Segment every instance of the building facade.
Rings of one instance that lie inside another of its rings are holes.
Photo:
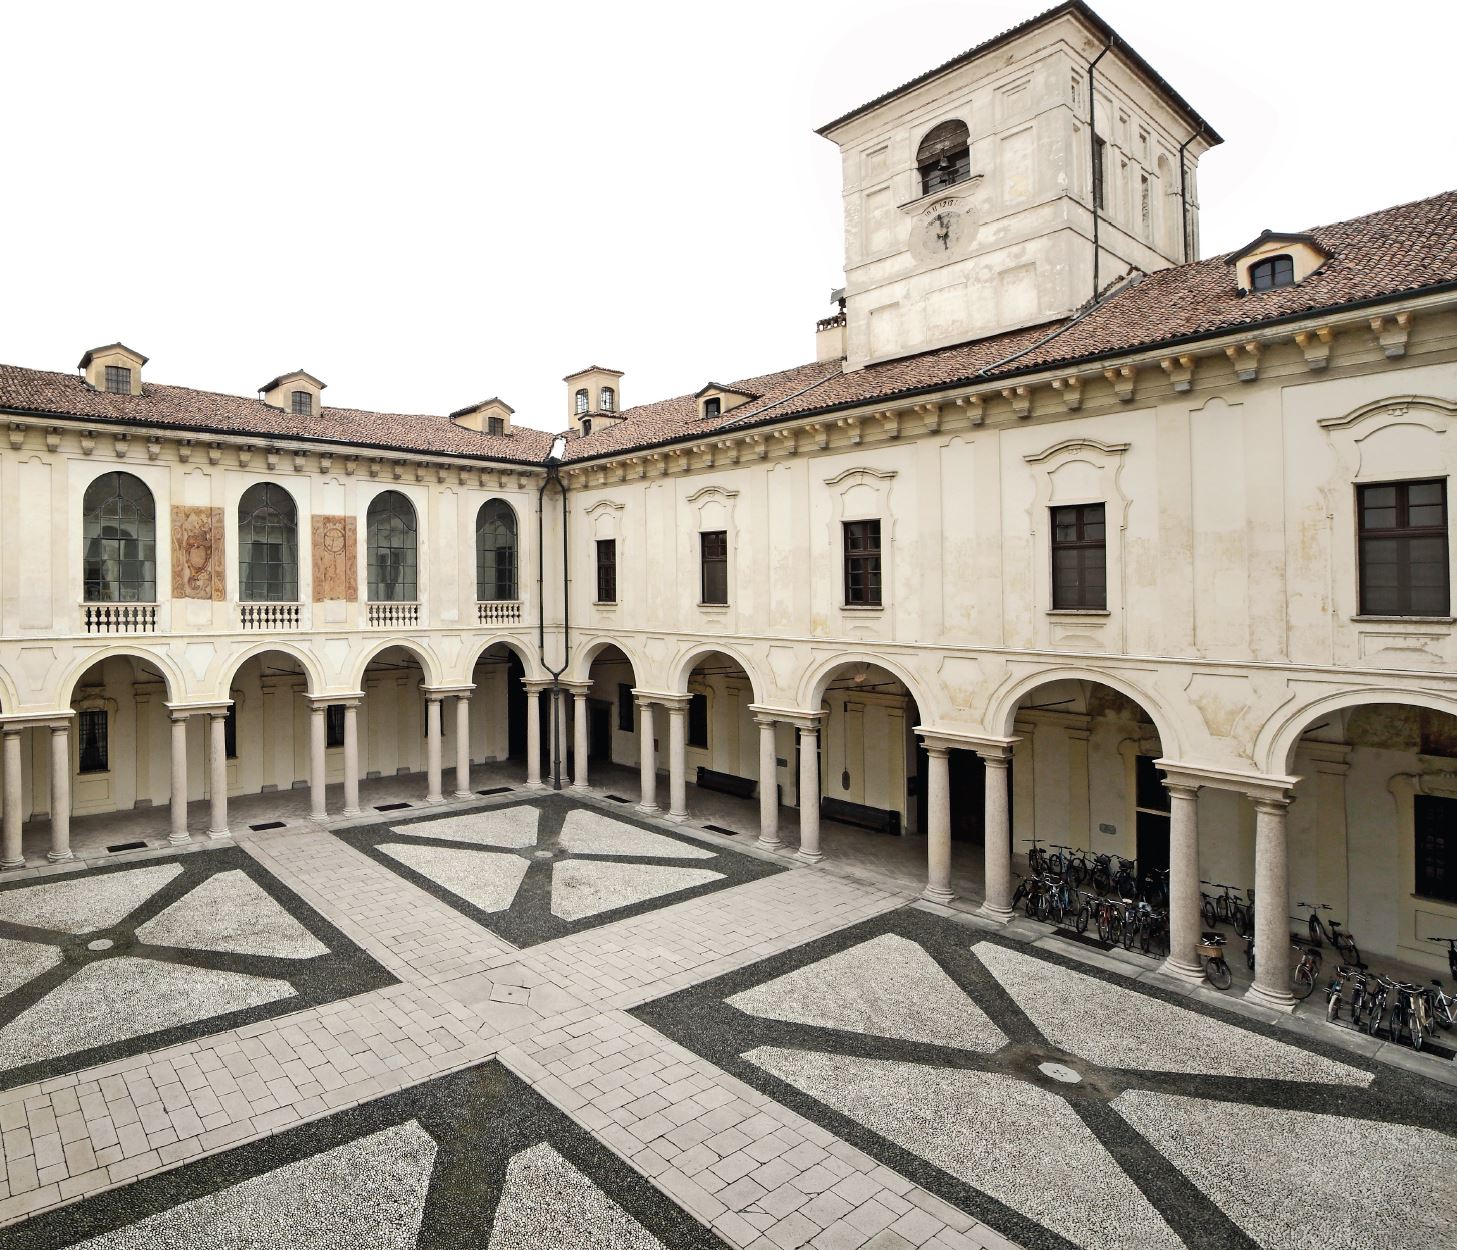
[[[1201,881],[1255,889],[1261,1001],[1286,1006],[1286,922],[1299,903],[1329,903],[1371,953],[1436,967],[1457,927],[1457,687],[1447,486],[1457,446],[1457,193],[1313,230],[1265,234],[1237,253],[1197,261],[1196,162],[1219,135],[1084,4],[1066,3],[824,128],[845,158],[846,283],[842,308],[818,324],[814,362],[645,405],[623,405],[624,373],[596,365],[567,377],[567,433],[529,430],[499,398],[438,418],[329,409],[312,374],[282,374],[251,400],[153,384],[143,356],[120,344],[87,352],[76,375],[0,366],[9,441],[0,458],[0,725],[6,866],[69,856],[68,815],[156,806],[173,840],[228,832],[228,796],[308,785],[319,818],[357,813],[361,778],[418,771],[427,799],[469,793],[468,764],[520,755],[529,786],[555,767],[585,786],[595,760],[639,767],[642,806],[686,818],[690,781],[759,796],[762,844],[780,845],[780,811],[795,808],[801,859],[835,856],[819,818],[865,825],[924,849],[928,898],[947,900],[954,866],[976,863],[991,916],[1008,914],[1014,860],[1035,836],[1169,871],[1173,971],[1195,976]],[[187,828],[186,800],[211,799],[209,829]],[[328,810],[326,785],[343,781],[343,807]]]

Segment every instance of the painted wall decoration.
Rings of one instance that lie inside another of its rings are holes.
[[[312,517],[313,591],[315,601],[337,600],[354,601],[358,600],[358,582],[356,562],[356,521],[353,517],[321,515]]]
[[[172,505],[172,593],[174,598],[222,601],[225,597],[224,532],[222,509],[204,506]]]

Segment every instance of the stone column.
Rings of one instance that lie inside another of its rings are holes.
[[[344,702],[344,816],[356,816],[361,814],[360,801],[360,766],[358,740],[358,698]]]
[[[947,747],[927,743],[928,771],[927,794],[927,833],[928,879],[922,897],[928,901],[945,904],[954,897],[951,887],[951,834],[949,768],[949,751]]]
[[[426,691],[427,793],[425,800],[426,804],[438,804],[444,801],[442,786],[442,695],[433,691]]]
[[[1256,812],[1255,979],[1245,998],[1255,1004],[1283,1011],[1294,1011],[1296,1002],[1290,988],[1291,974],[1288,871],[1286,833],[1286,814],[1290,799],[1261,797],[1253,800]]]
[[[327,703],[310,701],[310,783],[311,817],[317,820],[327,819],[326,788],[326,748],[327,736],[326,719]]]
[[[541,773],[540,730],[540,686],[533,682],[522,682],[527,695],[527,788],[542,788]]]
[[[560,756],[561,752],[560,727],[561,707],[560,693],[558,687],[552,687],[549,701],[548,768],[552,789],[559,789],[562,763]]]
[[[184,843],[190,840],[187,821],[188,785],[187,769],[188,765],[187,736],[188,715],[184,712],[172,711],[170,717],[170,821],[169,842],[176,844]]]
[[[670,803],[668,819],[680,823],[687,820],[688,814],[686,804],[686,724],[687,700],[678,700],[668,704],[669,732]]]
[[[759,715],[754,718],[759,730],[759,774],[760,830],[758,843],[761,848],[772,851],[776,850],[782,845],[778,831],[779,805],[777,771],[777,722],[771,717]]]
[[[52,862],[64,862],[74,859],[69,843],[71,796],[71,781],[69,739],[69,721],[50,725],[51,743],[51,848],[46,857]]]
[[[456,723],[455,729],[456,747],[455,778],[456,786],[453,797],[460,799],[470,798],[473,794],[470,777],[470,692],[457,692],[455,699]]]
[[[1011,862],[1009,786],[1010,750],[1009,746],[1003,749],[979,751],[985,767],[985,806],[984,833],[985,901],[979,914],[1002,923],[1011,918],[1011,901],[1013,893]]]
[[[3,786],[3,830],[0,834],[0,869],[25,867],[22,845],[22,773],[20,727],[7,725],[3,731]]]
[[[649,701],[637,699],[638,730],[640,741],[640,765],[641,799],[638,810],[655,813],[659,810],[656,801],[655,723],[654,705]]]
[[[799,811],[800,845],[795,858],[807,863],[818,863],[823,857],[820,848],[820,785],[818,751],[818,721],[813,720],[799,728],[800,765],[799,770]]]
[[[227,708],[210,708],[207,713],[209,722],[210,822],[208,833],[210,838],[221,838],[229,836],[228,817],[228,792],[225,725],[227,714]]]
[[[1170,796],[1170,831],[1168,893],[1169,936],[1170,950],[1162,970],[1185,981],[1201,982],[1204,978],[1203,964],[1198,952],[1201,930],[1201,905],[1197,807],[1198,786],[1166,781],[1165,787]]]
[[[589,688],[578,688],[573,690],[574,700],[573,714],[574,736],[574,765],[573,788],[584,790],[589,788],[589,765],[588,758],[590,750],[588,696]]]

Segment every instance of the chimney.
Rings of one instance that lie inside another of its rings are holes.
[[[841,288],[831,291],[831,301],[838,309],[832,316],[818,321],[816,333],[816,361],[821,362],[843,359],[847,355],[846,330],[845,291]]]

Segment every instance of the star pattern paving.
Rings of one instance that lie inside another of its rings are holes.
[[[6,1245],[14,1250],[143,1250],[227,1247],[236,1250],[445,1250],[538,1250],[542,1247],[571,1247],[575,1250],[727,1250],[726,1246],[609,1150],[496,1062],[434,1080],[64,1207],[6,1231]]]
[[[1298,1044],[1289,1035],[1086,965],[911,910],[892,914],[634,1010],[641,1019],[1023,1245],[1038,1250],[1270,1250],[1300,1247],[1375,1250],[1444,1244],[1457,1203],[1457,1093],[1320,1043]]]
[[[0,1089],[23,1084],[60,1072],[160,1048],[245,1023],[377,989],[395,982],[390,974],[244,852],[234,846],[0,885]]]
[[[384,827],[373,824],[337,832],[345,840],[520,949],[782,871],[783,866],[696,841],[567,796],[553,795],[446,816],[423,816]]]

